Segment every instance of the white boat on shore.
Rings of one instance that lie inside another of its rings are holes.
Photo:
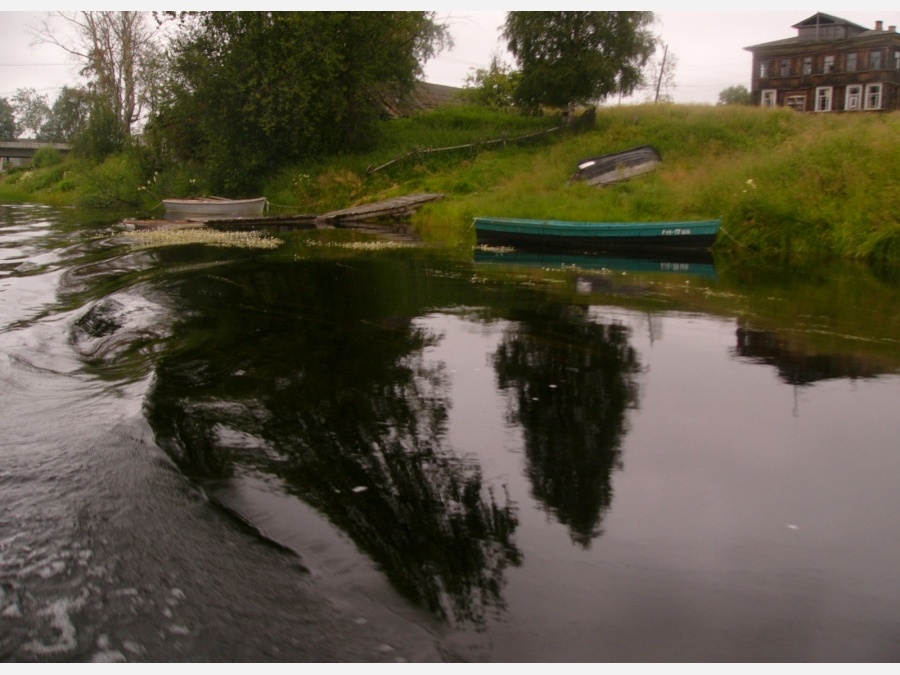
[[[265,197],[246,199],[231,199],[216,197],[205,197],[207,198],[164,199],[162,202],[166,210],[166,216],[179,218],[200,217],[219,217],[262,216],[267,202]]]

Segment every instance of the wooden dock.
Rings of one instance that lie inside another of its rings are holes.
[[[357,222],[368,222],[385,218],[391,218],[396,219],[408,216],[417,211],[423,204],[443,198],[443,194],[418,193],[340,210],[328,212],[319,217],[323,222],[334,224]]]
[[[321,226],[339,226],[343,224],[371,222],[387,219],[399,220],[408,216],[417,211],[423,204],[443,198],[444,194],[418,193],[320,214],[260,216],[256,217],[198,217],[176,220],[126,220],[124,224],[139,229],[180,229],[196,227],[212,226],[228,228],[240,228],[274,226],[283,226],[313,228]]]

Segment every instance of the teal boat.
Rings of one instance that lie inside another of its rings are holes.
[[[594,252],[627,253],[631,255],[652,255],[662,253],[688,254],[708,251],[714,243],[722,220],[647,222],[586,222],[489,217],[475,217],[474,224],[478,245],[510,247],[527,250],[550,250],[575,253]]]

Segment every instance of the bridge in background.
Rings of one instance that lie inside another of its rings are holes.
[[[27,140],[7,140],[5,141],[0,141],[0,171],[2,171],[7,160],[26,160],[32,158],[37,150],[46,147],[53,148],[63,153],[68,152],[71,148],[70,144],[62,143],[55,143]]]

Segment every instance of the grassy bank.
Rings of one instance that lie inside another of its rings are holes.
[[[313,213],[412,192],[441,192],[447,198],[422,210],[413,222],[428,240],[455,246],[475,243],[470,221],[476,214],[579,220],[676,220],[722,216],[725,230],[716,247],[727,253],[797,259],[833,256],[900,264],[900,177],[900,118],[899,114],[817,115],[744,107],[647,105],[598,109],[593,129],[581,132],[557,131],[533,135],[559,125],[553,118],[529,118],[469,108],[450,108],[404,120],[385,121],[371,152],[326,158],[280,171],[266,178],[265,196],[281,212]],[[0,180],[0,201],[127,205],[150,211],[163,196],[204,194],[203,168],[181,167],[159,171],[141,157],[113,157],[99,167],[89,168],[66,162],[58,166],[11,173]],[[658,148],[664,161],[656,172],[622,184],[599,189],[570,181],[577,159],[645,144]]]
[[[450,193],[454,198],[425,211],[417,221],[422,229],[435,235],[455,231],[461,238],[476,214],[576,220],[678,220],[722,216],[726,234],[720,237],[719,248],[724,251],[796,258],[827,256],[900,261],[900,179],[896,170],[900,157],[900,117],[896,115],[826,117],[738,107],[641,106],[598,111],[596,130],[561,140],[550,147],[480,156],[464,170],[428,176],[418,188]],[[622,184],[600,189],[569,181],[578,158],[615,151],[642,144],[655,145],[664,161],[656,172]],[[479,187],[460,190],[459,185]]]

